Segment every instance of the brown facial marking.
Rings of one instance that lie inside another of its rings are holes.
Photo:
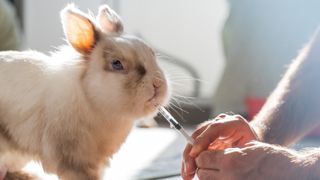
[[[144,66],[140,65],[138,65],[136,69],[139,75],[142,77],[146,74],[146,70]]]
[[[6,139],[11,142],[13,142],[13,140],[11,136],[7,130],[8,129],[4,126],[6,125],[2,125],[0,122],[0,136],[4,137]]]
[[[104,65],[105,66],[103,66],[105,71],[111,71],[110,67],[109,66],[109,62],[107,60]]]
[[[105,63],[103,67],[105,71],[114,71],[110,68],[110,64],[112,60],[112,59],[116,59],[120,60],[124,59],[119,55],[118,56],[116,52],[115,54],[117,55],[113,55],[109,52],[115,52],[116,50],[112,47],[106,47],[104,48],[105,50],[103,54],[103,58]],[[124,66],[124,61],[121,61],[123,64]],[[116,57],[119,56],[119,58]]]
[[[91,50],[95,47],[100,40],[101,39],[100,35],[101,36],[95,28],[94,31],[95,32],[94,35],[95,41],[91,48],[93,48]]]
[[[125,89],[129,90],[131,93],[136,91],[136,87],[137,87],[139,83],[135,81],[132,81],[132,79],[128,79],[125,84],[125,86],[124,84]]]

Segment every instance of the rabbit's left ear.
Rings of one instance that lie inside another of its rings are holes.
[[[99,9],[99,13],[97,17],[97,20],[99,23],[101,30],[102,31],[106,33],[114,33],[121,34],[123,31],[123,25],[121,19],[116,12],[107,5],[101,5]]]
[[[68,41],[73,47],[75,49],[79,52],[83,54],[89,54],[98,40],[98,34],[92,21],[87,17],[81,11],[77,9],[71,4],[66,7],[61,13],[61,15],[64,31],[66,35]]]

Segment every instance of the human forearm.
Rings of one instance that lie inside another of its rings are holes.
[[[296,172],[306,177],[303,179],[319,179],[320,177],[320,148],[316,148],[312,149],[305,150],[298,152],[299,154],[298,161],[294,163],[298,164],[297,165]]]
[[[291,65],[263,108],[251,123],[251,124],[257,132],[261,140],[270,143],[285,145],[292,143],[297,140],[318,124],[320,119],[320,86],[318,82],[320,81],[320,35],[318,33],[314,40],[305,48]]]

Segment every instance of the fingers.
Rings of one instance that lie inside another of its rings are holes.
[[[197,174],[200,180],[207,179],[214,179],[218,180],[231,179],[257,179],[257,177],[262,177],[258,169],[261,169],[261,165],[265,165],[267,163],[271,160],[265,161],[266,157],[270,157],[270,153],[274,157],[270,167],[273,167],[275,165],[279,165],[278,161],[282,159],[277,156],[276,148],[271,148],[265,149],[271,145],[266,144],[262,144],[254,142],[250,142],[251,147],[237,148],[228,148],[224,150],[220,151],[216,151],[209,150],[201,152],[196,159],[196,166],[198,167]],[[278,169],[270,168],[270,171],[274,169],[278,171]],[[290,162],[291,161],[287,159],[286,162]],[[274,174],[274,172],[270,172],[269,174]],[[284,153],[277,153],[282,155]]]
[[[183,155],[182,170],[182,174],[187,174],[189,173],[194,174],[196,169],[195,164],[194,158],[190,157],[190,155],[189,155],[192,148],[192,146],[188,144],[187,145],[184,151]],[[193,133],[192,136],[192,138],[196,138],[206,130],[210,124],[211,124],[216,120],[227,117],[226,116],[226,114],[219,114],[214,120],[208,121],[205,122],[200,125],[199,126]]]
[[[193,132],[192,137],[194,139],[198,137],[212,122],[213,121],[205,121],[207,122],[203,123]]]
[[[207,121],[199,125],[192,135],[193,138],[195,138],[199,136],[208,126],[216,121],[226,117],[228,115],[224,114],[219,114],[217,117],[212,120]]]
[[[221,157],[223,157],[223,151],[203,151],[196,159],[196,164],[198,168],[197,173],[198,178],[202,180],[213,180],[218,179],[218,176],[220,172],[220,165],[222,161]]]
[[[200,125],[195,131],[192,135],[195,141],[194,146],[187,145],[183,154],[184,159],[182,163],[181,173],[184,180],[188,180],[193,178],[195,174],[197,169],[198,169],[197,175],[203,176],[199,179],[205,179],[208,174],[212,174],[219,175],[218,171],[223,168],[222,166],[224,162],[220,157],[225,157],[223,154],[224,151],[216,151],[219,150],[224,150],[228,148],[237,147],[244,147],[250,141],[255,139],[254,132],[253,134],[250,126],[244,118],[238,115],[231,115],[221,114],[214,119],[215,120],[208,121]],[[207,151],[207,149],[215,150],[213,151]],[[234,153],[229,153],[228,157]]]
[[[207,126],[207,128],[196,138],[192,149],[191,150],[190,155],[191,157],[195,157],[199,155],[199,153],[200,153],[208,148],[211,143],[216,140],[219,136],[223,135],[224,136],[230,136],[234,130],[232,129],[236,128],[235,124],[237,124],[233,121],[228,121],[230,122],[219,122],[213,123]]]
[[[198,168],[198,171],[203,169],[210,170],[210,175],[214,174],[215,179],[227,179],[228,175],[235,173],[240,167],[240,169],[242,168],[246,169],[246,167],[241,167],[241,165],[250,160],[243,161],[245,160],[242,159],[246,159],[246,154],[239,148],[230,148],[220,151],[205,151],[200,154],[196,159],[196,164]],[[207,172],[202,176],[205,176],[209,173]]]
[[[214,123],[214,122],[226,117],[228,115],[221,113],[223,114],[220,114],[215,118],[212,120],[207,121],[199,125],[197,129],[196,129],[192,135],[193,138],[195,138],[199,136],[210,124]]]
[[[183,159],[182,163],[181,174],[183,179],[186,180],[192,180],[196,172],[196,167],[195,170],[190,172],[191,171],[186,170],[188,169],[188,164],[190,164],[190,162],[184,161]],[[191,163],[193,164],[194,164],[196,163]]]
[[[250,126],[244,118],[238,115],[229,116],[227,115],[223,115],[224,118],[217,121],[211,121],[211,123],[205,125],[198,129],[194,135],[195,142],[190,152],[190,157],[195,157],[199,155],[203,151],[207,149],[213,141],[214,142],[218,138],[222,138],[226,146],[227,144],[234,145],[232,144],[242,147],[248,142],[252,140],[257,139],[256,138]]]
[[[224,149],[232,147],[232,144],[231,144],[227,142],[225,142],[222,140],[217,139],[217,140],[214,141],[214,142],[209,145],[208,150],[224,150]]]
[[[211,143],[218,137],[219,133],[218,131],[213,130],[211,129],[215,129],[211,127],[214,125],[211,125],[207,127],[206,130],[195,139],[194,144],[191,150],[189,155],[194,158],[198,156],[199,154],[200,153],[208,148]],[[218,129],[217,127],[216,129]]]
[[[222,163],[223,159],[222,160],[223,155],[223,151],[214,151],[208,150],[210,151],[204,151],[196,158],[195,163],[196,161],[196,166],[201,169],[209,169],[217,171],[221,168],[220,165]]]
[[[182,176],[184,180],[191,180],[194,176],[197,168],[196,165],[194,158],[190,157],[189,154],[192,147],[189,143],[186,147],[183,154],[183,158],[181,172]]]
[[[195,146],[196,148],[196,150],[192,150],[194,151],[190,154],[192,157],[196,157],[197,154],[203,150],[207,149],[210,143],[212,142],[211,139],[215,139],[214,137],[210,138],[206,138],[209,136],[205,136],[201,137],[199,136],[204,133],[209,128],[214,124],[214,122],[218,120],[226,117],[228,115],[224,114],[219,114],[214,120],[208,121],[207,121],[203,123],[196,129],[192,135],[193,140],[194,139],[198,139],[198,141],[202,141],[197,143],[199,144]],[[202,138],[204,139],[199,139]],[[202,142],[203,141],[205,142]]]

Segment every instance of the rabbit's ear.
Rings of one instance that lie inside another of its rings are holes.
[[[121,19],[116,12],[107,5],[101,5],[99,9],[99,13],[97,17],[101,30],[106,33],[116,33],[121,34],[123,31],[123,25],[121,21]]]
[[[64,31],[68,41],[77,51],[83,54],[89,54],[98,40],[98,34],[92,21],[87,17],[80,11],[81,10],[76,9],[72,4],[67,6],[63,11],[62,9],[61,15]]]

